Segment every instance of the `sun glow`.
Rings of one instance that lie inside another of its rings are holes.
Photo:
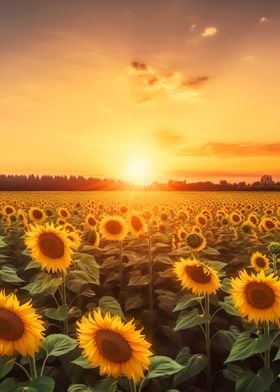
[[[126,180],[134,184],[139,185],[143,185],[148,183],[150,178],[150,166],[148,161],[144,159],[138,158],[140,159],[134,159],[132,160],[127,164],[125,176]]]

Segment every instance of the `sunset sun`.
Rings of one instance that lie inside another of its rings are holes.
[[[150,166],[149,162],[145,159],[141,158],[136,158],[138,159],[133,159],[127,163],[125,176],[127,180],[137,185],[142,185],[149,182],[150,172]]]

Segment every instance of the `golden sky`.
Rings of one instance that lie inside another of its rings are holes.
[[[1,143],[0,165],[2,173],[69,174],[127,179],[130,161],[140,160],[148,165],[147,179],[163,181],[168,179],[205,180],[227,179],[252,181],[267,173],[273,175],[274,179],[280,179],[280,49],[280,2],[276,0],[210,0],[134,0],[40,0],[2,0],[0,4],[0,121]]]

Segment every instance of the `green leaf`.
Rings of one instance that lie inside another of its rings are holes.
[[[135,271],[130,271],[130,276],[128,284],[128,286],[144,286],[149,284],[151,280],[150,276],[148,275],[142,275],[141,271],[137,270],[133,270]]]
[[[68,387],[67,392],[93,392],[93,389],[88,386],[84,384],[73,384]]]
[[[280,349],[279,349],[276,354],[273,360],[273,361],[280,360]]]
[[[225,378],[234,382],[236,382],[239,376],[242,371],[242,368],[236,365],[232,364],[229,364],[226,369],[223,369],[223,375]]]
[[[49,308],[44,311],[44,315],[49,318],[55,320],[62,321],[68,318],[69,309],[68,306],[64,305],[63,305],[58,308]]]
[[[0,279],[5,282],[12,283],[17,283],[24,282],[24,280],[20,278],[17,274],[15,269],[9,266],[5,265],[0,270]]]
[[[14,365],[16,358],[6,357],[8,356],[0,356],[0,379],[6,376],[12,369]]]
[[[204,314],[200,314],[197,309],[194,309],[189,312],[185,313],[177,319],[176,325],[174,329],[174,331],[178,331],[188,329],[193,327],[196,326],[204,324],[206,321],[206,317]]]
[[[263,353],[270,347],[271,341],[270,337],[266,335],[261,335],[256,338],[251,338],[249,332],[246,331],[241,333],[238,337],[236,341],[233,345],[230,353],[228,357],[225,362],[225,363],[234,361],[241,360],[248,358],[256,354]]]
[[[77,270],[73,270],[75,271],[70,271],[66,276],[66,286],[67,288],[75,293],[79,294],[82,290],[82,286],[86,284],[89,284],[94,283],[91,278],[92,277],[88,276],[86,272]]]
[[[261,368],[256,375],[253,371],[244,371],[240,373],[236,381],[236,392],[262,392],[269,391],[274,378],[274,375],[271,369],[265,368]]]
[[[82,355],[77,358],[71,361],[71,363],[72,363],[82,368],[87,369],[93,368],[88,361],[83,355]]]
[[[199,297],[195,297],[191,294],[185,294],[184,296],[180,298],[177,304],[173,310],[173,312],[180,311],[192,306],[193,304],[197,302],[201,302],[204,298],[203,296]]]
[[[149,379],[155,378],[163,376],[169,376],[173,374],[177,373],[185,367],[181,365],[177,362],[170,358],[166,356],[155,356],[151,358],[151,364],[147,375],[146,378]]]
[[[69,336],[61,334],[51,334],[45,338],[41,346],[42,349],[46,352],[48,356],[53,356],[57,357],[65,354],[73,350],[78,344],[76,340],[69,337]]]
[[[215,256],[220,255],[220,252],[215,249],[216,248],[209,247],[207,247],[203,249],[202,252],[203,253],[207,255]]]
[[[15,378],[8,378],[6,379],[0,383],[0,391],[3,392],[14,392],[16,389],[16,383],[14,379]]]
[[[40,264],[35,261],[31,260],[24,269],[26,270],[33,269],[38,269],[40,268]]]
[[[213,268],[217,271],[221,271],[224,267],[228,265],[229,264],[220,261],[214,260],[205,260],[205,263]]]
[[[221,289],[223,291],[227,293],[231,293],[232,290],[231,279],[227,278],[224,278],[222,282]]]
[[[143,306],[145,303],[145,302],[140,293],[134,293],[136,294],[129,295],[127,299],[126,298],[125,307],[125,311],[126,311],[139,308]]]
[[[32,380],[28,385],[28,386],[23,389],[23,390],[27,392],[31,391],[44,392],[53,392],[55,387],[55,382],[53,378],[45,376],[43,376]]]
[[[201,354],[195,354],[190,356],[184,365],[184,369],[183,369],[174,376],[174,385],[176,386],[197,375],[203,371],[207,366],[207,358],[205,355]]]
[[[62,282],[61,278],[56,278],[54,277],[50,274],[43,272],[40,273],[35,275],[34,274],[33,280],[32,282],[21,288],[28,290],[31,295],[35,295],[40,294],[45,292],[54,294],[59,286],[60,286]]]
[[[229,330],[220,330],[215,333],[212,338],[212,342],[216,347],[220,347],[224,348],[229,351],[230,351],[240,332],[238,328],[234,326],[230,326]]]
[[[92,390],[94,392],[116,392],[117,389],[118,379],[116,379],[112,377],[108,377],[101,380],[96,384],[94,386]]]
[[[104,296],[99,299],[99,305],[103,313],[109,312],[112,315],[120,315],[124,320],[125,318],[125,317],[122,311],[121,307],[119,303],[114,297],[108,296]]]
[[[221,308],[225,310],[225,312],[231,315],[238,316],[240,317],[240,315],[234,304],[234,303],[231,298],[232,297],[227,296],[224,298],[224,302],[220,301],[218,303]]]
[[[78,262],[78,269],[84,272],[90,279],[91,283],[98,285],[99,285],[99,266],[96,261],[94,256],[90,254],[84,253],[79,253],[80,259]]]

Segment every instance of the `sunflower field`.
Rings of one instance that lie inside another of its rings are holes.
[[[1,192],[0,197],[0,392],[179,392],[222,391],[253,392],[280,391],[280,198],[277,192],[187,192]]]

